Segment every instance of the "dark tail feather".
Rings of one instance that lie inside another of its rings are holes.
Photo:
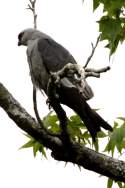
[[[98,114],[93,110],[91,109],[87,103],[85,104],[83,105],[85,105],[83,114],[77,112],[85,124],[93,139],[95,141],[96,136],[97,138],[97,131],[98,133],[101,129],[101,127],[107,130],[112,131],[113,131],[112,127]],[[88,118],[85,118],[85,117],[84,113],[88,114]]]
[[[60,91],[60,99],[62,103],[68,106],[74,110],[80,117],[84,123],[91,135],[93,139],[93,141],[95,141],[97,136],[97,131],[98,133],[101,129],[101,127],[102,127],[107,130],[111,131],[113,130],[111,126],[104,120],[103,120],[99,114],[98,114],[93,110],[90,107],[87,103],[83,96],[80,94],[76,88],[61,88],[64,89]]]

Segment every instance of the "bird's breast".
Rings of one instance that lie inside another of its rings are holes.
[[[33,45],[31,49],[31,46],[29,51],[29,47],[27,50],[27,54],[29,66],[30,71],[31,79],[34,85],[38,87],[40,89],[44,90],[46,93],[45,89],[46,90],[49,77],[49,76],[48,72],[47,72],[45,67],[43,63],[43,59],[41,58],[37,49],[37,46],[35,45]]]

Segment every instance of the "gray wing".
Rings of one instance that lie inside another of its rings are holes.
[[[46,70],[45,66],[44,66],[42,58],[41,58],[39,53],[38,50],[37,44],[38,44],[37,40],[35,40],[31,41],[28,45],[27,52],[27,58],[30,70],[31,79],[33,83],[33,85],[34,85],[40,89],[43,89],[45,92],[47,87],[49,77],[48,72]]]
[[[50,38],[41,38],[40,40],[39,38],[38,45],[38,50],[42,59],[43,59],[44,65],[48,71],[55,72],[61,69],[68,63],[74,63],[72,64],[76,63],[76,62],[72,55],[62,46],[52,39]]]
[[[76,62],[72,55],[62,46],[53,40],[54,39],[48,38],[40,38],[38,42],[38,50],[43,62],[44,66],[45,66],[47,71],[50,72],[56,72],[63,68],[65,65],[69,63],[76,64]],[[93,97],[93,93],[91,88],[87,83],[85,79],[85,87],[81,90],[83,90],[82,94],[85,98],[87,100]],[[77,87],[74,83],[73,78],[68,78],[64,77],[61,81],[62,85],[72,88],[73,87],[77,88]]]

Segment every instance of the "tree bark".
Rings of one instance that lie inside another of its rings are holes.
[[[2,84],[0,82],[0,105],[5,111],[8,115],[16,124],[19,127],[33,137],[47,148],[48,148],[52,151],[51,156],[56,160],[62,161],[69,162],[79,165],[84,168],[95,172],[113,179],[116,181],[120,181],[125,183],[125,162],[113,158],[97,152],[84,146],[79,144],[80,143],[72,142],[71,141],[70,146],[66,146],[57,136],[51,135],[44,129],[40,127],[35,119],[26,112],[26,111],[14,98]]]

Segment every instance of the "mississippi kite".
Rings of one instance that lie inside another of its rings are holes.
[[[49,36],[35,29],[24,29],[18,36],[18,46],[22,45],[27,46],[27,57],[29,65],[30,73],[32,81],[34,86],[42,90],[47,94],[47,90],[48,84],[50,77],[50,73],[52,72],[56,72],[60,70],[66,65],[69,63],[74,64],[76,64],[76,62],[72,55],[62,46],[54,40]],[[83,91],[83,93],[80,93],[78,89],[75,85],[73,79],[74,78],[65,77],[61,80],[61,84],[60,87],[57,87],[56,91],[58,95],[58,100],[59,104],[63,104],[66,105],[75,111],[80,117],[86,126],[92,137],[94,141],[97,135],[97,132],[101,130],[101,127],[105,128],[104,129],[112,131],[112,127],[104,120],[93,110],[89,106],[86,101],[87,100],[91,98],[93,94],[91,88],[87,83],[86,81],[85,87]],[[53,103],[51,103],[54,110],[57,112],[55,108]]]

